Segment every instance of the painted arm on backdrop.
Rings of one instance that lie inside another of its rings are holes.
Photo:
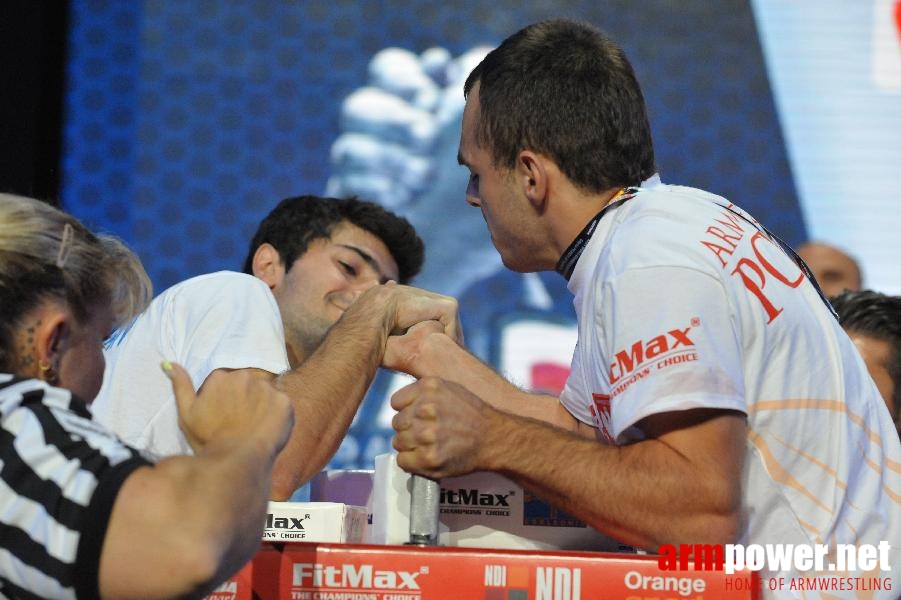
[[[293,415],[288,397],[245,370],[211,373],[201,393],[195,396],[188,373],[174,364],[169,372],[177,401],[181,426],[191,441],[195,455],[167,457],[155,465],[135,469],[122,484],[110,514],[99,566],[100,597],[142,599],[203,596],[248,561],[259,547],[269,495],[272,466],[291,429]]]
[[[407,218],[426,241],[426,258],[422,272],[417,275],[416,284],[421,287],[457,297],[472,283],[503,268],[478,212],[471,210],[463,198],[468,172],[455,164],[464,100],[461,90],[466,77],[491,48],[478,45],[455,57],[446,49],[435,47],[418,54],[399,48],[386,48],[376,53],[369,62],[367,82],[343,99],[340,118],[341,132],[331,147],[331,173],[324,195],[338,197],[357,195],[375,202]]]
[[[729,543],[735,540],[740,529],[740,476],[744,460],[745,415],[730,411],[702,409],[656,414],[637,423],[648,439],[623,446],[609,446],[585,435],[590,428],[576,421],[555,398],[524,393],[426,323],[402,336],[391,338],[385,364],[421,378],[393,395],[392,406],[399,411],[392,422],[396,434],[393,442],[401,468],[436,479],[484,470],[499,472],[614,539],[651,550],[664,543]]]

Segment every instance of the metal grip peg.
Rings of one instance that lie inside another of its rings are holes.
[[[414,474],[410,477],[412,485],[411,489],[410,520],[410,539],[408,544],[424,546],[437,545],[439,529],[438,525],[439,517],[440,485],[438,481]]]

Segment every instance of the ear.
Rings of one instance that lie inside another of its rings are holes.
[[[37,375],[41,377],[41,372],[37,367],[41,365],[48,366],[57,374],[63,354],[67,351],[72,329],[70,321],[72,317],[69,312],[61,308],[57,302],[52,301],[42,305],[36,314],[36,320],[33,326],[27,326],[23,333],[26,337],[27,342],[33,343],[33,353]]]
[[[535,209],[540,212],[544,212],[549,188],[549,172],[545,163],[545,158],[535,152],[524,150],[518,156],[516,176],[521,180],[522,188],[526,196]]]
[[[285,275],[284,265],[276,249],[270,243],[264,243],[259,246],[255,252],[252,261],[252,267],[253,275],[266,283],[270,289],[274,289],[280,285]]]

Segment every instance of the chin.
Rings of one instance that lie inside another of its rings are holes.
[[[519,257],[511,256],[501,253],[502,264],[509,270],[520,273],[536,272],[543,269]]]

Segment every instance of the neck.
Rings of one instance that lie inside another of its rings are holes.
[[[585,227],[597,214],[621,195],[625,188],[616,187],[595,195],[582,195],[576,198],[570,204],[570,211],[561,222],[561,226],[555,240],[558,247],[558,258],[568,248]]]
[[[588,219],[569,244],[560,254],[554,269],[565,278],[569,280],[580,257],[596,227],[608,208],[615,201],[621,197],[626,188],[623,188],[611,194],[604,194],[605,198],[601,203],[601,208]]]

